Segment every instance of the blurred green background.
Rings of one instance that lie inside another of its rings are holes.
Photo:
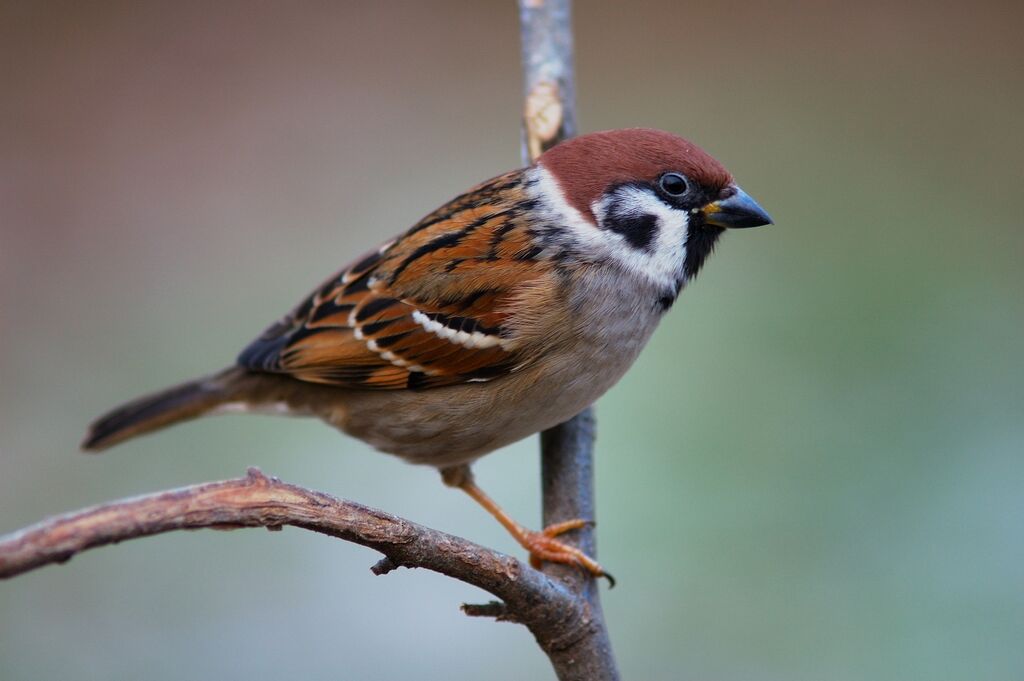
[[[579,120],[584,131],[642,125],[683,133],[716,155],[775,217],[776,226],[728,235],[702,276],[683,296],[631,373],[599,403],[598,476],[601,559],[621,581],[603,600],[623,674],[629,679],[1006,681],[1024,678],[1024,289],[1022,216],[1024,67],[1021,3],[686,3],[578,2],[576,20]],[[519,554],[501,528],[426,469],[404,465],[312,421],[228,416],[180,427],[91,458],[75,451],[89,419],[124,399],[219,367],[324,277],[473,183],[518,165],[520,86],[517,15],[513,3],[3,2],[0,10],[0,533],[102,500],[242,474],[248,465]],[[259,531],[178,533],[106,548],[0,584],[0,679],[348,678],[552,679],[546,660],[523,628],[468,619],[456,607],[484,594],[423,570],[372,577],[373,552],[291,528],[277,535]],[[476,466],[481,483],[525,523],[539,522],[536,438],[491,455]]]

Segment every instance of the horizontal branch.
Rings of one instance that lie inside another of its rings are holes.
[[[384,574],[398,567],[425,568],[484,589],[506,604],[500,618],[525,624],[549,654],[570,648],[592,633],[588,605],[557,581],[507,555],[360,504],[296,486],[262,474],[252,467],[245,478],[201,484],[110,503],[53,518],[0,538],[0,578],[8,578],[53,563],[62,563],[84,550],[136,538],[182,529],[263,527],[274,530],[289,525],[332,536],[374,549],[386,556],[373,567],[375,574]]]

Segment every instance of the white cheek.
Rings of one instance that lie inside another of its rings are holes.
[[[654,215],[658,218],[657,236],[647,249],[639,249],[630,244],[622,234],[609,229],[601,229],[567,202],[555,178],[540,165],[532,171],[538,194],[544,198],[550,214],[545,217],[557,224],[570,235],[573,248],[596,260],[614,262],[627,272],[662,289],[669,289],[676,293],[684,281],[685,244],[687,236],[688,218],[687,212],[671,208],[650,192],[636,187],[624,188],[617,193],[617,198],[625,198],[633,208],[632,213]],[[600,223],[603,219],[606,204],[599,201],[590,208]]]
[[[649,191],[636,187],[629,187],[616,192],[615,199],[630,206],[630,215],[654,215],[657,219],[657,231],[654,239],[647,248],[640,249],[630,245],[624,236],[610,229],[598,230],[612,245],[610,256],[626,269],[658,285],[674,289],[683,282],[687,233],[689,221],[687,212],[669,207]],[[603,222],[607,204],[612,198],[607,198],[603,201],[595,202],[591,208],[598,220]]]

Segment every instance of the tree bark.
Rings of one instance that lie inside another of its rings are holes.
[[[275,531],[291,525],[373,548],[385,555],[372,569],[375,574],[385,574],[399,567],[428,569],[477,586],[502,599],[506,607],[500,618],[520,622],[530,628],[544,649],[559,650],[583,637],[590,628],[587,610],[567,587],[516,559],[456,537],[362,505],[280,481],[252,468],[244,478],[201,484],[106,504],[46,520],[0,539],[0,578],[9,578],[49,564],[65,562],[83,550],[175,530],[262,527]]]

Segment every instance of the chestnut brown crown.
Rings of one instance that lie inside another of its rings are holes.
[[[734,182],[731,174],[715,159],[695,144],[679,136],[659,130],[643,128],[631,128],[593,133],[570,139],[552,148],[540,156],[537,163],[551,172],[557,180],[569,204],[593,222],[592,204],[614,185],[631,182],[652,183],[665,172],[678,172],[701,185],[712,198]]]

